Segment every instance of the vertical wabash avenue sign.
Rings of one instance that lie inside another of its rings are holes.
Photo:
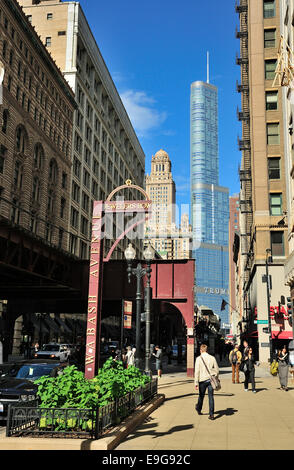
[[[102,302],[103,266],[103,262],[108,262],[114,250],[120,241],[132,230],[140,224],[145,222],[147,214],[151,213],[151,203],[146,192],[140,186],[133,185],[129,179],[125,184],[112,191],[106,201],[95,201],[93,205],[92,230],[89,273],[88,309],[87,314],[86,344],[85,359],[85,378],[90,379],[94,377],[98,369],[100,350],[101,312]],[[104,217],[106,213],[145,213],[145,217],[129,226],[115,241],[105,259],[103,258],[104,254],[104,238],[105,234],[103,233]],[[111,201],[114,194],[125,188],[131,188],[135,189],[145,196],[145,200],[131,201]]]
[[[103,201],[95,201],[93,207],[92,232],[90,259],[89,282],[89,286],[86,339],[85,364],[85,378],[92,378],[95,376],[96,364],[97,335],[100,340],[100,331],[96,332],[98,327],[100,330],[100,318],[102,295],[102,270],[103,264],[102,260],[103,254],[103,247],[104,245],[102,236],[103,205]],[[98,361],[99,357],[100,348],[98,349]]]

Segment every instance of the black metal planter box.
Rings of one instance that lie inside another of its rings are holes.
[[[157,378],[144,386],[137,389],[101,408],[90,409],[60,408],[40,408],[36,404],[24,403],[9,406],[6,433],[6,437],[16,436],[78,438],[90,438],[95,439],[99,438],[106,429],[117,424],[123,419],[134,411],[137,407],[150,400],[157,394]]]

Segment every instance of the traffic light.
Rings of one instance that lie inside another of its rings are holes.
[[[293,313],[292,308],[292,301],[291,297],[287,297],[287,309],[289,320],[289,322],[292,326],[292,317]]]

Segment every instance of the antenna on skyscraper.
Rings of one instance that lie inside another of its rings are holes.
[[[209,51],[207,51],[207,82],[209,85]]]

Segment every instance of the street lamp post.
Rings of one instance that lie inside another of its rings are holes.
[[[150,293],[150,285],[151,269],[150,265],[154,255],[154,251],[150,243],[144,251],[144,257],[146,261],[147,267],[146,269],[142,268],[140,261],[135,268],[132,268],[132,262],[136,256],[135,250],[131,244],[129,244],[125,251],[125,257],[127,260],[128,266],[127,270],[128,276],[128,282],[130,283],[132,274],[136,277],[137,281],[136,300],[136,353],[135,364],[139,369],[141,352],[141,303],[142,299],[141,286],[141,281],[144,276],[147,275],[147,292],[146,315],[146,333],[145,356],[145,370],[148,374],[150,370],[149,364],[150,354],[150,306],[151,302]]]
[[[270,358],[270,364],[273,360],[272,341],[271,318],[270,311],[270,285],[269,268],[269,264],[272,263],[271,249],[266,249],[266,280],[267,294],[268,314],[268,324],[269,338]]]

